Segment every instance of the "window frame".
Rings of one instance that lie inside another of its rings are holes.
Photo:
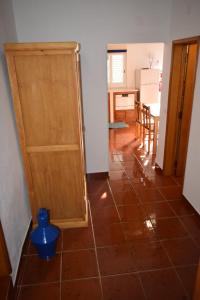
[[[115,88],[126,87],[127,79],[127,50],[108,50],[107,53],[107,83],[109,88]],[[114,84],[112,80],[113,76],[112,61],[112,56],[116,56],[114,55],[122,55],[123,57],[123,82],[115,83]]]

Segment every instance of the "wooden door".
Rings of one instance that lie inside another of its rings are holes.
[[[179,112],[180,116],[179,118],[180,122],[177,145],[176,158],[176,163],[175,176],[183,176],[184,174],[187,154],[189,135],[190,126],[190,122],[192,110],[193,95],[195,79],[197,62],[197,52],[198,48],[197,44],[188,44],[187,47],[187,56],[186,54],[187,59],[185,69],[185,75],[183,85],[183,91],[181,99],[180,104]]]
[[[0,224],[0,277],[8,276],[11,272],[11,267],[9,259],[7,250],[6,245],[2,228],[1,223]]]
[[[188,40],[178,41],[174,42],[172,52],[171,74],[169,90],[168,112],[167,119],[167,124],[165,144],[164,164],[163,171],[164,175],[169,175],[184,176],[187,153],[189,135],[193,98],[193,94],[195,83],[198,49],[198,37]]]
[[[33,220],[35,224],[38,208],[43,207],[49,209],[52,221],[57,225],[66,227],[83,225],[86,224],[86,197],[83,142],[82,133],[82,116],[81,107],[78,56],[78,43],[36,43],[32,44],[8,44],[6,47],[6,53],[11,84],[12,88],[16,117],[24,160],[26,174],[29,186],[29,190]]]

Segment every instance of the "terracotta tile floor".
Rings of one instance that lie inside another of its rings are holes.
[[[11,281],[11,277],[7,276],[5,277],[0,277],[0,299],[3,300],[9,300],[14,298],[14,291],[13,286]]]
[[[160,170],[155,164],[154,157],[146,154],[139,146],[134,133],[134,125],[128,128],[116,130],[110,130],[110,178],[106,180],[95,179],[88,182],[90,220],[88,228],[63,230],[58,245],[56,258],[48,262],[39,260],[30,244],[23,258],[17,288],[17,300],[25,300],[67,300],[134,300],[147,299],[154,300],[173,299],[177,300],[192,299],[193,290],[198,260],[200,253],[200,217],[181,195],[182,180],[171,177],[163,177]]]

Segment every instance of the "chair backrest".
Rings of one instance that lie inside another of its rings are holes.
[[[139,100],[135,100],[134,105],[135,103],[136,117],[136,122],[141,123],[142,122],[141,109],[141,102]]]
[[[148,106],[144,104],[142,104],[142,123],[145,128],[149,130],[151,129],[151,119],[150,106]]]

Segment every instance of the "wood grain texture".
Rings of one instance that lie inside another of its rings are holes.
[[[27,56],[17,56],[15,59],[15,65],[18,81],[22,114],[26,140],[26,144],[29,146],[67,144],[74,144],[78,142],[78,125],[77,102],[73,101],[76,99],[76,95],[74,79],[74,74],[73,53],[69,56],[65,55]]]
[[[78,51],[80,50],[80,46],[77,42],[73,41],[69,42],[44,42],[24,43],[6,43],[4,47],[7,53],[9,51],[13,51],[34,50],[32,51],[39,50],[52,50],[71,49],[74,51]]]
[[[50,210],[52,219],[62,219],[81,218],[85,212],[84,209],[84,186],[83,178],[78,173],[81,169],[80,155],[78,151],[69,151],[65,152],[54,152],[30,153],[29,156],[33,181],[34,195],[34,202],[32,205],[33,215],[36,215],[38,207],[45,207]],[[34,218],[33,222],[35,222]]]
[[[167,125],[165,143],[165,148],[163,172],[164,175],[169,175],[184,176],[189,136],[190,125],[194,90],[196,74],[196,69],[199,45],[199,37],[192,37],[194,38],[185,39],[173,42],[173,46],[171,68],[171,74],[169,90],[168,110],[167,119]],[[187,54],[187,49],[189,47],[188,60],[186,60]],[[182,117],[178,116],[182,113]]]
[[[44,152],[65,151],[76,150],[80,150],[79,146],[76,144],[71,144],[69,145],[58,145],[42,146],[38,146],[26,147],[28,153],[35,152]]]
[[[11,89],[13,102],[15,113],[16,123],[18,131],[18,137],[20,145],[23,158],[25,175],[28,186],[28,191],[30,200],[33,201],[34,197],[33,192],[32,178],[29,159],[28,158],[26,148],[26,144],[24,128],[22,114],[20,101],[20,97],[18,85],[17,76],[15,69],[14,56],[7,53],[6,52],[6,57],[9,77]]]
[[[183,50],[183,45],[173,45],[173,53],[171,65],[171,74],[169,90],[168,108],[167,119],[166,137],[165,142],[164,162],[163,171],[163,175],[172,175],[174,171],[174,166],[176,151],[176,147],[175,149],[177,135],[178,123],[178,119],[177,117],[180,94],[182,90],[183,82],[181,79],[183,72],[183,62],[182,64],[183,56],[182,54]]]
[[[85,175],[85,169],[84,146],[82,132],[82,112],[81,93],[79,69],[79,62],[77,50],[80,46],[76,43],[44,43],[22,44],[8,44],[5,46],[9,72],[20,142],[24,161],[26,176],[29,187],[29,192],[34,224],[36,220],[37,209],[44,206],[50,210],[52,222],[68,227],[70,223],[73,227],[75,223],[84,225],[87,221],[87,205]]]
[[[189,47],[188,56],[187,69],[185,81],[185,91],[183,100],[182,111],[182,117],[181,124],[179,141],[177,157],[177,161],[176,176],[184,176],[186,161],[188,146],[189,135],[190,129],[191,116],[192,112],[193,98],[195,82],[196,74],[198,48],[198,44],[191,44],[187,47]]]

